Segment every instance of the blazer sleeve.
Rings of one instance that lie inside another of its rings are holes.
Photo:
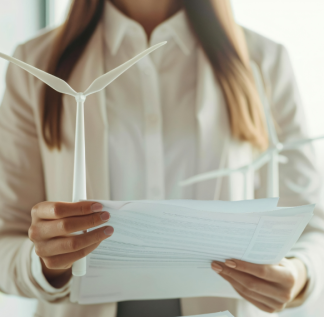
[[[33,244],[28,237],[28,230],[31,223],[31,210],[34,205],[46,199],[45,193],[42,162],[39,141],[39,136],[37,132],[35,110],[33,96],[31,88],[33,78],[26,72],[13,64],[9,64],[6,79],[6,89],[0,110],[0,234],[0,291],[5,293],[51,301],[55,299],[51,294],[45,292],[34,279],[31,272],[31,255]],[[23,45],[19,46],[14,55],[18,59],[25,60]]]
[[[281,164],[279,168],[280,174],[280,195],[279,206],[295,206],[316,203],[315,213],[299,240],[288,255],[288,257],[296,257],[302,260],[307,267],[309,280],[307,288],[301,301],[305,303],[317,299],[323,290],[324,272],[324,216],[323,207],[320,203],[321,183],[319,173],[317,169],[313,146],[310,144],[297,149],[284,151],[282,154],[288,158],[288,164]],[[289,57],[285,48],[280,45],[276,45],[276,50],[271,52],[271,57],[265,58],[261,66],[274,120],[277,130],[280,142],[287,142],[307,138],[308,134],[303,106]],[[265,187],[262,185],[256,192],[256,197],[265,197]],[[260,170],[261,184],[266,184],[266,168]]]

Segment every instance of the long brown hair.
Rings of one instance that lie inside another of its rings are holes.
[[[242,29],[235,23],[230,4],[230,0],[183,0],[184,7],[193,29],[201,45],[213,68],[216,77],[224,95],[227,106],[231,124],[232,135],[241,140],[249,142],[261,150],[267,148],[268,138],[264,117],[260,100],[258,96],[249,63],[249,54]],[[64,80],[68,80],[76,64],[102,17],[104,6],[106,0],[73,0],[67,20],[58,30],[51,58],[48,67],[48,71]],[[62,95],[46,85],[44,98],[42,131],[47,147],[61,149],[61,140]]]

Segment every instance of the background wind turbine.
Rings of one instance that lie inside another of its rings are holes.
[[[268,163],[267,178],[267,197],[279,197],[279,163],[287,163],[287,157],[279,155],[282,151],[290,149],[295,149],[312,142],[324,139],[324,135],[318,137],[302,139],[291,142],[283,143],[279,142],[278,138],[272,117],[269,102],[264,89],[264,86],[260,71],[255,64],[250,64],[253,71],[254,77],[261,101],[263,105],[269,136],[269,148],[257,158],[249,164],[237,168],[216,170],[194,176],[184,181],[180,182],[180,186],[187,186],[207,180],[228,176],[234,173],[242,173],[244,178],[244,199],[247,199],[248,172],[258,170]]]
[[[212,171],[205,173],[199,174],[181,182],[180,181],[180,186],[186,187],[187,186],[204,181],[218,178],[222,177],[229,176],[234,173],[242,173],[245,177],[249,171],[255,171],[261,168],[270,161],[273,157],[273,153],[276,153],[277,157],[277,163],[288,163],[287,157],[279,155],[282,151],[290,149],[295,149],[312,142],[324,139],[324,135],[315,138],[303,139],[292,142],[283,143],[278,143],[278,148],[274,147],[270,147],[257,158],[249,164],[237,168],[229,169],[224,169]],[[278,193],[279,185],[272,194],[275,196],[270,196],[270,189],[267,193],[267,197],[279,197],[274,193]],[[273,189],[274,186],[271,183],[269,187]],[[271,181],[274,183],[274,176]],[[245,188],[245,197],[247,192]]]
[[[84,113],[84,104],[86,97],[103,89],[141,59],[160,47],[166,44],[168,42],[162,42],[149,48],[123,64],[107,73],[95,79],[85,92],[77,92],[70,87],[65,81],[17,59],[0,52],[0,57],[20,67],[36,77],[58,92],[69,95],[74,96],[77,104],[76,122],[75,141],[74,166],[73,183],[73,193],[72,202],[76,202],[87,199],[86,190],[86,174],[85,151]],[[86,259],[82,258],[74,263],[72,269],[73,276],[82,276],[86,274]]]

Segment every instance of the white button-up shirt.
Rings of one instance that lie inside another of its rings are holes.
[[[163,41],[169,41],[166,45],[142,60],[126,72],[106,89],[109,129],[109,163],[112,200],[153,199],[194,198],[194,186],[187,188],[180,188],[178,182],[196,174],[197,137],[195,103],[197,72],[197,45],[189,26],[184,11],[179,12],[156,28],[153,32],[149,41],[143,27],[123,14],[109,1],[105,10],[106,57],[105,61],[106,71],[111,70],[149,47]]]

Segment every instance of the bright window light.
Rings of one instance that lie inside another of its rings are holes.
[[[47,0],[48,6],[47,25],[50,27],[55,27],[63,23],[67,15],[71,0]]]
[[[39,29],[39,13],[38,0],[32,0],[28,1],[22,0],[9,1],[5,0],[0,0],[0,52],[11,55],[19,43],[21,43],[34,36]],[[2,59],[0,59],[0,100],[1,102],[5,86],[5,74],[8,63]]]

